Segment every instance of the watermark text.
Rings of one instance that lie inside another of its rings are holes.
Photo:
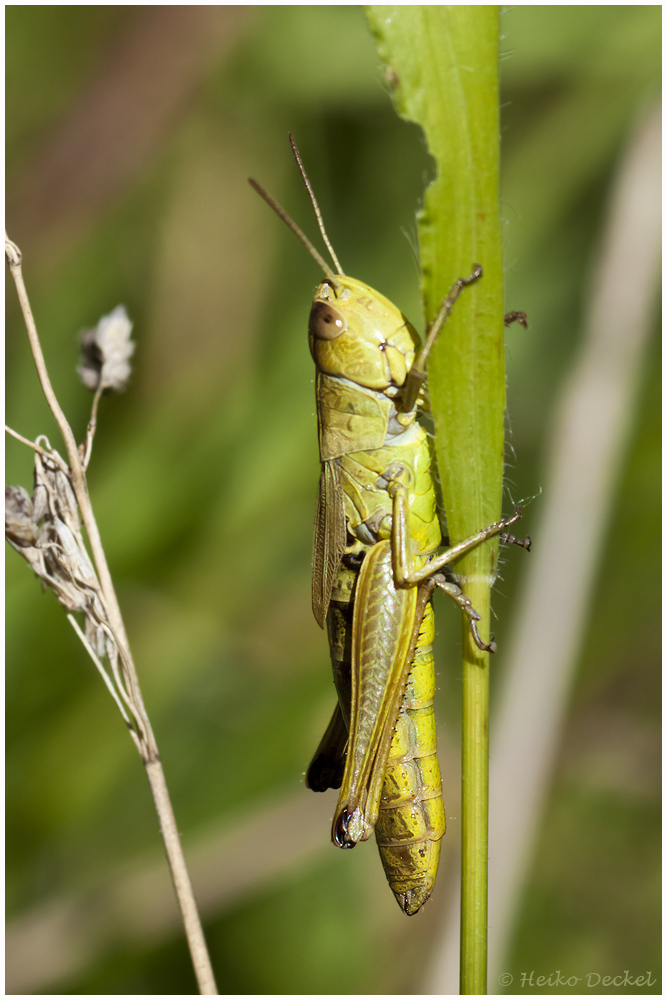
[[[535,970],[514,974],[504,973],[499,976],[499,985],[506,986],[514,984],[516,988],[529,989],[537,987],[573,987],[578,986],[583,989],[601,987],[630,988],[655,985],[657,981],[649,971],[638,974],[631,974],[629,970],[624,970],[622,974],[613,975],[606,975],[596,972],[589,972],[582,975],[569,975],[559,970],[555,970],[547,975],[538,974]]]

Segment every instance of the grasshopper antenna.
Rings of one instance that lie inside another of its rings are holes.
[[[338,284],[337,276],[300,228],[291,218],[277,201],[276,201],[253,179],[249,177],[249,183],[253,188],[266,202],[278,216],[297,237],[300,240],[328,278],[337,286]]]
[[[293,134],[290,132],[289,137],[293,153],[313,207],[321,234],[339,275],[344,275],[344,274],[325,229],[320,209],[311,185],[302,162]]]

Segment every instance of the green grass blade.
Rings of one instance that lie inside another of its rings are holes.
[[[431,322],[454,279],[470,274],[474,263],[482,264],[484,277],[464,292],[434,349],[429,366],[429,387],[436,432],[436,454],[451,541],[458,540],[499,518],[502,493],[505,391],[502,263],[499,208],[498,6],[371,6],[366,9],[400,114],[421,125],[436,163],[436,177],[426,191],[419,227],[425,321]],[[488,655],[479,654],[464,623],[462,806],[462,911],[461,994],[486,993],[487,829],[488,815]],[[481,635],[488,636],[491,585],[497,553],[497,542],[478,547],[456,565],[466,591],[482,618]]]

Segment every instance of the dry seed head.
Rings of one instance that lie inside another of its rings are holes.
[[[132,325],[124,306],[120,305],[108,315],[102,317],[95,328],[85,330],[79,335],[84,362],[77,370],[85,386],[92,391],[99,389],[120,392],[125,391],[131,372],[130,360],[137,346],[131,340]]]
[[[69,480],[60,467],[62,461],[54,451],[55,460],[37,453],[35,457],[35,489],[32,499],[23,487],[6,487],[5,533],[8,541],[25,559],[33,571],[55,594],[60,603],[69,611],[79,611],[85,614],[86,634],[92,646],[102,653],[109,647],[103,626],[107,622],[98,579],[85,547],[81,533],[79,513]]]
[[[16,547],[21,548],[34,546],[39,536],[39,528],[34,516],[33,500],[23,487],[5,487],[5,531],[7,539]]]

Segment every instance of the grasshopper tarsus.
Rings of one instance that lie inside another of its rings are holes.
[[[459,282],[464,285],[468,285],[480,278],[483,274],[483,269],[481,265],[477,264],[473,264],[473,273],[466,278],[459,279]]]
[[[448,315],[463,289],[472,284],[483,276],[483,269],[481,265],[477,264],[473,264],[473,270],[471,274],[466,277],[459,277],[450,288],[447,298],[443,301],[440,312],[445,311],[445,317]]]
[[[527,330],[528,326],[527,315],[524,311],[511,311],[505,314],[504,319],[505,326],[508,326],[515,322]]]
[[[503,532],[499,536],[499,541],[504,544],[513,544],[523,548],[527,551],[530,551],[531,545],[531,540],[529,536],[524,539],[519,539],[511,534]],[[515,505],[514,513],[510,518],[504,519],[499,523],[504,527],[508,527],[522,517],[522,510],[520,506]]]
[[[521,539],[509,534],[501,534],[499,537],[499,541],[504,544],[513,544],[523,548],[528,552],[531,550],[531,544],[532,544],[530,536],[526,536],[526,539]]]
[[[514,523],[522,517],[522,509],[519,505],[515,504],[514,509],[514,513],[508,519],[503,519],[503,525],[508,526],[513,523]]]
[[[479,633],[477,626],[477,621],[481,617],[475,612],[476,617],[474,619],[469,613],[468,615],[470,627],[475,643],[480,650],[484,652],[493,653],[497,652],[497,646],[492,636],[488,644],[484,643]],[[473,611],[472,607],[470,610]]]
[[[469,597],[463,593],[458,585],[443,572],[438,572],[427,582],[427,586],[437,586],[453,599],[467,617],[474,641],[481,651],[494,653],[498,650],[492,638],[489,644],[485,644],[478,631],[477,622],[481,620],[480,614],[475,610]]]

